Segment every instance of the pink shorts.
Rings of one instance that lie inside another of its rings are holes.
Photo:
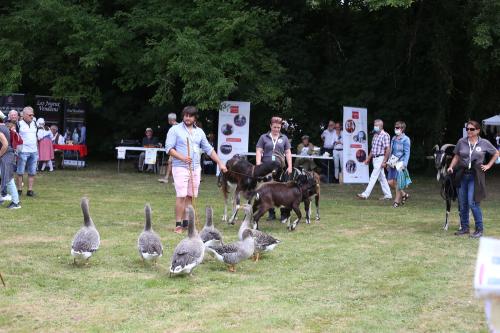
[[[177,197],[184,197],[188,196],[193,197],[197,197],[201,176],[201,168],[193,169],[192,176],[192,183],[190,178],[189,169],[184,167],[172,167],[172,174],[174,181],[175,188]],[[193,186],[194,188],[194,196],[193,193]]]

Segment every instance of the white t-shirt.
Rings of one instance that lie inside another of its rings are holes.
[[[29,153],[38,152],[37,139],[37,127],[35,121],[31,121],[28,125],[24,120],[19,120],[19,134],[23,141],[22,147],[20,151],[22,152]]]
[[[322,134],[321,136],[324,140],[324,142],[323,147],[327,149],[333,149],[334,147],[333,142],[334,144],[336,134],[334,130],[330,132],[327,128]]]

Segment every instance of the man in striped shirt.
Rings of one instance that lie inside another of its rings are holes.
[[[358,198],[363,199],[367,199],[370,195],[378,179],[380,183],[384,196],[379,199],[382,200],[392,200],[392,195],[385,175],[384,168],[386,167],[386,163],[389,158],[390,150],[390,136],[383,128],[383,121],[377,118],[374,122],[374,136],[372,142],[372,148],[364,163],[367,164],[372,160],[373,168],[368,185],[364,192],[357,194]]]

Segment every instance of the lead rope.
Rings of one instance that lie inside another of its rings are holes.
[[[195,229],[197,230],[198,215],[197,213],[195,201],[194,183],[193,174],[192,163],[195,163],[193,159],[191,164],[190,162],[189,165],[188,169],[189,171],[189,178],[191,182],[192,198],[192,205],[195,212]],[[189,137],[186,138],[187,143],[188,157],[191,157],[190,150],[190,144]]]

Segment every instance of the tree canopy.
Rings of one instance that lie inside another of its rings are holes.
[[[370,120],[380,117],[390,124],[398,119],[405,120],[414,143],[415,164],[423,163],[421,158],[435,143],[456,140],[463,123],[470,118],[479,119],[499,112],[500,96],[497,92],[500,69],[500,3],[495,0],[460,1],[454,0],[302,0],[245,1],[241,0],[147,0],[143,1],[115,0],[106,1],[20,0],[2,2],[0,9],[0,91],[4,93],[21,92],[66,98],[73,102],[86,100],[92,107],[90,120],[96,133],[88,136],[96,150],[107,149],[117,139],[135,134],[140,136],[146,126],[166,123],[166,114],[189,104],[197,105],[209,121],[215,122],[217,109],[221,100],[244,100],[252,102],[252,140],[266,128],[270,114],[279,114],[299,125],[295,136],[306,133],[312,136],[313,142],[318,140],[321,125],[331,119],[340,120],[342,105],[368,107]]]

